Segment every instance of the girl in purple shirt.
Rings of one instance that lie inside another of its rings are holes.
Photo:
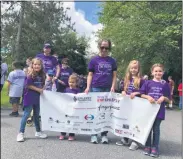
[[[145,145],[144,153],[145,155],[149,155],[153,157],[158,157],[159,155],[159,149],[160,131],[160,127],[161,121],[165,119],[165,102],[169,102],[170,96],[170,89],[168,83],[164,80],[162,80],[164,69],[163,65],[159,64],[154,64],[151,69],[151,72],[153,76],[153,79],[148,81],[144,84],[140,90],[141,94],[142,94],[141,97],[149,100],[149,102],[154,103],[160,104],[160,108],[153,125],[148,138]],[[151,142],[151,136],[153,130],[153,139]]]
[[[77,76],[73,75],[72,74],[69,78],[68,83],[69,85],[70,86],[65,89],[65,93],[71,93],[75,94],[80,93],[80,91],[78,87],[77,89],[78,80]],[[75,134],[73,133],[69,133],[69,135],[68,140],[71,141],[75,140]],[[61,134],[59,138],[60,140],[64,140],[66,135],[66,132],[61,132]]]
[[[139,89],[140,89],[145,81],[141,78],[140,64],[139,61],[135,60],[132,60],[129,64],[127,68],[127,69],[124,81],[124,88],[122,92],[122,95],[130,95],[130,96],[132,100],[135,96],[140,95]],[[116,144],[120,146],[123,145],[129,145],[129,139],[127,138],[122,138],[121,141],[116,142]],[[133,140],[129,148],[131,150],[136,150],[138,147],[138,143],[134,141]]]
[[[42,133],[41,131],[39,119],[40,107],[40,101],[39,103],[40,96],[43,92],[43,90],[45,79],[45,74],[43,70],[43,65],[41,60],[37,58],[36,58],[32,60],[32,64],[30,72],[29,72],[25,82],[25,86],[24,99],[23,103],[24,105],[24,113],[21,120],[20,128],[19,133],[17,136],[17,141],[19,142],[23,142],[24,140],[24,133],[27,119],[28,119],[30,115],[32,110],[33,110],[33,115],[36,131],[35,135],[36,137],[45,138],[47,137],[47,135]]]

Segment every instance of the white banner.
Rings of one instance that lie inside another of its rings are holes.
[[[144,145],[148,137],[148,135],[154,122],[156,116],[161,105],[156,104],[152,104],[148,101],[144,99],[136,97],[132,100],[127,96],[123,97],[121,94],[106,92],[100,92],[85,94],[86,93],[73,94],[61,93],[48,91],[44,91],[40,98],[40,106],[42,126],[42,130],[61,132],[75,133],[80,134],[96,134],[100,133],[104,131],[109,131],[118,136],[123,137],[127,137],[136,141]]]

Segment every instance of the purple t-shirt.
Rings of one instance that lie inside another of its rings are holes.
[[[140,84],[139,88],[135,88],[134,84],[134,80],[133,77],[130,81],[130,83],[127,89],[126,94],[130,95],[131,93],[135,92],[139,92],[139,90],[145,82],[146,81],[142,79],[140,80]]]
[[[142,86],[140,90],[141,94],[149,95],[150,96],[156,100],[156,101],[162,96],[164,96],[170,99],[170,89],[168,83],[164,80],[163,80],[159,82],[151,80],[146,80],[146,81],[143,86]],[[157,118],[164,120],[165,118],[165,102],[162,102],[158,113],[157,116]]]
[[[75,88],[74,90],[74,88],[72,89],[68,87],[67,87],[64,92],[65,93],[70,93],[75,94],[80,93],[80,89],[79,88]]]
[[[68,82],[69,77],[73,72],[72,68],[69,67],[64,69],[65,68],[62,68],[61,64],[60,67],[61,70],[60,73],[60,78],[59,76],[60,80],[61,80],[65,83],[68,88],[68,85],[69,87]]]
[[[34,79],[30,76],[29,75],[26,79],[25,84],[24,101],[24,106],[37,105],[41,104],[40,103],[40,93],[38,93],[38,92],[31,89],[27,88],[28,86],[32,85],[39,88],[43,88],[44,84],[43,78],[39,76],[38,76]]]
[[[51,56],[45,56],[44,53],[39,53],[41,54],[37,54],[36,57],[42,60],[45,73],[48,73],[46,72],[50,69],[54,70],[55,74],[56,72],[56,67],[58,64],[58,63],[57,59],[53,56],[49,55]]]
[[[113,71],[116,71],[117,69],[116,61],[111,57],[107,56],[107,57],[94,56],[96,57],[92,58],[88,65],[89,72],[93,72],[93,76],[92,80],[91,87],[98,87],[111,88],[112,85]]]

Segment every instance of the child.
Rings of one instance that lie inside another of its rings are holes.
[[[37,58],[36,58],[32,60],[32,63],[31,70],[29,73],[25,82],[25,91],[23,105],[24,103],[24,113],[21,120],[20,129],[19,133],[17,136],[17,141],[19,142],[23,142],[24,140],[24,133],[27,119],[28,119],[33,108],[33,116],[36,129],[35,137],[46,138],[47,136],[47,135],[42,133],[40,127],[39,119],[40,107],[40,94],[42,94],[45,81],[45,74],[43,70],[43,66],[41,60]]]
[[[148,81],[144,84],[140,90],[141,94],[142,94],[141,97],[149,100],[149,102],[153,103],[157,102],[157,104],[161,104],[160,107],[159,111],[157,115],[148,138],[145,145],[144,153],[145,155],[149,155],[153,157],[158,157],[159,155],[159,149],[160,129],[160,125],[161,121],[165,119],[165,102],[169,102],[170,96],[170,88],[168,84],[165,80],[162,80],[164,69],[163,65],[159,64],[154,64],[151,69],[151,72],[153,76],[153,79]],[[153,143],[151,143],[151,134],[153,130]]]
[[[134,60],[130,62],[127,68],[127,69],[124,81],[124,91],[122,91],[122,95],[130,95],[131,99],[133,99],[136,95],[140,94],[139,90],[145,81],[141,78],[140,63],[136,60]],[[122,138],[121,141],[116,142],[116,144],[120,146],[123,145],[128,145],[129,143],[129,139],[127,138]],[[129,148],[130,150],[134,150],[138,149],[138,144],[134,141],[133,140]]]
[[[68,86],[65,90],[65,93],[71,93],[76,94],[80,92],[80,90],[81,89],[77,88],[78,79],[77,76],[73,75],[72,74],[69,78],[68,82],[69,84],[69,88]],[[73,133],[69,133],[69,135],[68,140],[71,141],[75,140],[75,134]],[[66,135],[66,133],[65,132],[61,132],[61,134],[59,138],[60,140],[64,140]]]
[[[54,74],[54,71],[50,69],[50,70],[47,71],[45,83],[45,90],[54,91],[56,92],[56,87],[55,78],[53,78]]]
[[[24,71],[21,70],[21,63],[19,62],[13,62],[12,66],[14,70],[15,71],[10,72],[10,73],[7,80],[8,84],[8,92],[10,99],[10,103],[12,104],[13,110],[11,114],[8,115],[16,117],[19,115],[18,111],[18,107],[20,102],[20,98],[22,97],[24,85],[25,76],[26,76],[24,72]]]
[[[182,107],[182,79],[181,82],[178,87],[179,95],[179,108],[181,111]]]

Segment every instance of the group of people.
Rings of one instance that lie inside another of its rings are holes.
[[[24,141],[24,134],[27,120],[32,110],[33,110],[33,114],[36,131],[35,136],[46,139],[47,135],[41,132],[39,120],[40,107],[40,103],[39,99],[40,95],[45,90],[77,94],[81,92],[89,93],[90,92],[116,92],[117,64],[115,59],[109,56],[109,53],[111,49],[111,40],[101,40],[98,44],[99,54],[91,59],[88,65],[88,70],[87,83],[85,79],[85,87],[79,88],[79,78],[68,65],[68,61],[67,58],[62,58],[60,66],[56,57],[50,55],[51,49],[51,44],[45,43],[43,49],[43,53],[38,54],[35,58],[26,60],[28,66],[24,71],[20,69],[20,64],[14,61],[13,65],[14,71],[10,72],[7,80],[10,99],[10,103],[12,103],[13,109],[12,116],[18,116],[18,106],[20,98],[23,93],[23,99],[24,113],[22,117],[19,132],[17,136],[17,141],[20,142]],[[164,70],[163,64],[155,63],[151,68],[151,73],[153,77],[151,80],[143,79],[141,75],[141,67],[139,61],[133,59],[129,64],[126,71],[125,78],[121,84],[122,96],[129,96],[132,100],[135,96],[147,99],[151,104],[156,102],[161,105],[159,110],[144,148],[144,154],[154,157],[159,157],[160,126],[161,122],[165,119],[165,104],[170,102],[171,98],[171,91],[168,83],[162,79]],[[139,143],[132,141],[127,138],[122,138],[115,144],[120,145],[129,145],[129,150],[135,150],[139,147]],[[101,132],[101,143],[108,144],[107,131]],[[93,134],[91,137],[91,142],[97,145],[98,141],[97,134]],[[67,132],[61,132],[59,139],[64,141]],[[73,141],[76,135],[70,132],[68,140]],[[182,87],[178,89],[182,93]],[[151,139],[152,131],[153,133],[153,139]]]

